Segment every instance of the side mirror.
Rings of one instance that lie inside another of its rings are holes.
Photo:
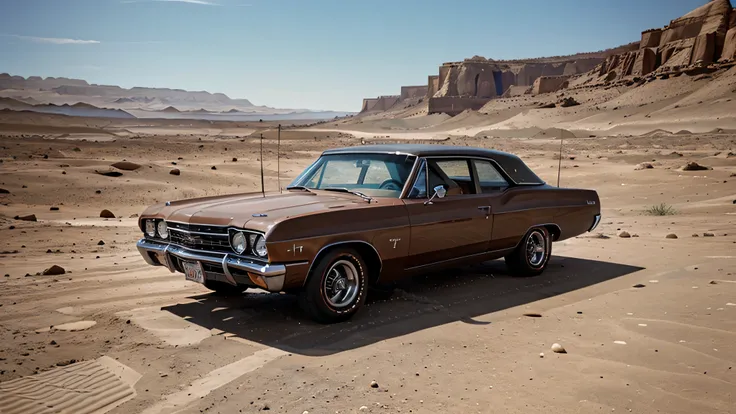
[[[435,197],[440,198],[444,198],[446,195],[446,190],[443,185],[439,185],[434,187],[434,193],[431,198],[424,203],[425,205],[432,204],[432,201]]]
[[[443,185],[439,185],[433,188],[436,196],[439,198],[444,198],[446,195],[446,190]]]

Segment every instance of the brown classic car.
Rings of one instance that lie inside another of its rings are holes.
[[[221,294],[240,294],[248,288],[259,288],[272,292],[298,293],[302,307],[315,321],[328,323],[350,318],[365,302],[368,289],[385,294],[396,279],[418,272],[491,260],[504,257],[511,274],[528,276],[542,273],[549,260],[553,241],[564,240],[595,229],[601,218],[597,191],[552,187],[541,180],[520,158],[512,154],[479,148],[436,145],[368,145],[328,150],[293,180],[283,193],[269,194],[262,193],[236,194],[167,202],[149,207],[140,217],[139,225],[145,236],[136,245],[148,264],[166,267]]]

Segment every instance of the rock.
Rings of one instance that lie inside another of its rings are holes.
[[[99,246],[104,246],[105,244],[106,243],[102,240],[101,240],[96,244]]]
[[[233,157],[232,160],[232,162],[236,162],[239,160],[235,157]]]
[[[107,171],[105,172],[95,171],[97,174],[109,177],[119,177],[123,175],[122,173],[115,171]]]
[[[676,234],[672,233],[665,236],[667,237],[665,238],[670,239],[676,239],[678,238]]]
[[[216,166],[212,166],[211,169],[212,170],[217,170]]]
[[[645,163],[641,163],[636,166],[635,169],[635,170],[652,169],[654,168],[653,164],[646,162]]]
[[[538,108],[541,109],[546,109],[555,108],[556,106],[556,104],[554,103],[547,103],[549,104],[544,104],[539,106]]]
[[[100,216],[102,218],[106,218],[110,219],[112,218],[116,218],[114,214],[110,211],[106,209],[105,209],[101,211]]]
[[[36,222],[37,220],[36,216],[33,214],[29,214],[31,215],[19,216],[15,216],[14,218],[15,220],[28,221]]]
[[[567,353],[566,349],[561,345],[559,343],[555,343],[551,346],[551,350],[555,353],[560,353],[564,354]]]
[[[705,166],[703,166],[695,162],[689,162],[684,166],[682,168],[683,171],[697,171],[710,170],[710,168]]]
[[[43,271],[43,275],[62,275],[66,273],[65,269],[57,265],[54,265],[49,268]]]
[[[129,218],[137,218],[140,216],[136,213],[135,213],[131,215],[130,214]]]
[[[580,103],[576,101],[573,97],[566,97],[561,101],[560,106],[563,107],[568,107],[580,105]]]
[[[643,288],[647,285],[641,284],[637,284],[632,286],[635,288]]]
[[[6,189],[2,188],[0,188],[0,194],[10,194],[10,191]]]
[[[691,237],[698,237],[700,236],[696,233],[691,235],[693,236]]]
[[[128,171],[133,171],[138,169],[141,168],[141,165],[132,162],[124,161],[120,161],[122,162],[117,162],[111,165],[113,167],[121,170]]]
[[[702,235],[705,237],[715,237],[715,235],[716,234],[707,232]]]
[[[543,352],[539,354],[540,358],[544,358],[544,353]]]
[[[60,209],[59,207],[53,206],[51,208],[50,206],[50,211],[59,211]]]
[[[522,315],[529,317],[542,317],[542,315],[538,313],[530,312],[526,313],[525,313]]]
[[[181,173],[179,169],[173,169],[168,173],[171,175],[179,176]]]
[[[630,238],[631,236],[628,232],[624,231],[623,231],[617,235],[621,238]]]
[[[359,409],[359,411],[364,411],[362,412],[368,411],[368,407],[366,406],[361,406]]]
[[[379,386],[377,382],[375,381],[371,381],[370,386],[372,388],[378,388]]]

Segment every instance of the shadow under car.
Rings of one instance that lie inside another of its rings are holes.
[[[518,278],[508,276],[503,261],[497,260],[470,267],[459,268],[408,278],[401,282],[391,299],[384,301],[372,301],[369,295],[366,305],[349,321],[330,325],[321,325],[311,321],[299,308],[294,295],[245,292],[244,296],[222,297],[213,293],[193,297],[197,302],[168,306],[161,309],[208,329],[215,328],[242,338],[293,353],[311,356],[328,355],[372,344],[383,340],[458,321],[474,324],[488,324],[474,319],[479,316],[566,293],[642,270],[643,268],[629,265],[567,257],[554,256],[543,274],[534,277]]]

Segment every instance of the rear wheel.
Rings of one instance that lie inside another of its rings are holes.
[[[213,291],[217,294],[223,296],[234,296],[243,294],[247,290],[247,286],[237,285],[233,285],[224,282],[212,280],[205,280],[204,285],[207,288]]]
[[[504,258],[512,275],[519,276],[533,276],[541,274],[547,266],[551,253],[551,247],[552,243],[549,231],[543,227],[535,227],[528,232],[514,251]]]
[[[299,294],[299,301],[302,308],[314,321],[321,323],[334,323],[343,321],[352,317],[364,303],[366,299],[368,269],[363,259],[355,250],[347,248],[337,248],[324,255],[312,270],[304,290]]]

